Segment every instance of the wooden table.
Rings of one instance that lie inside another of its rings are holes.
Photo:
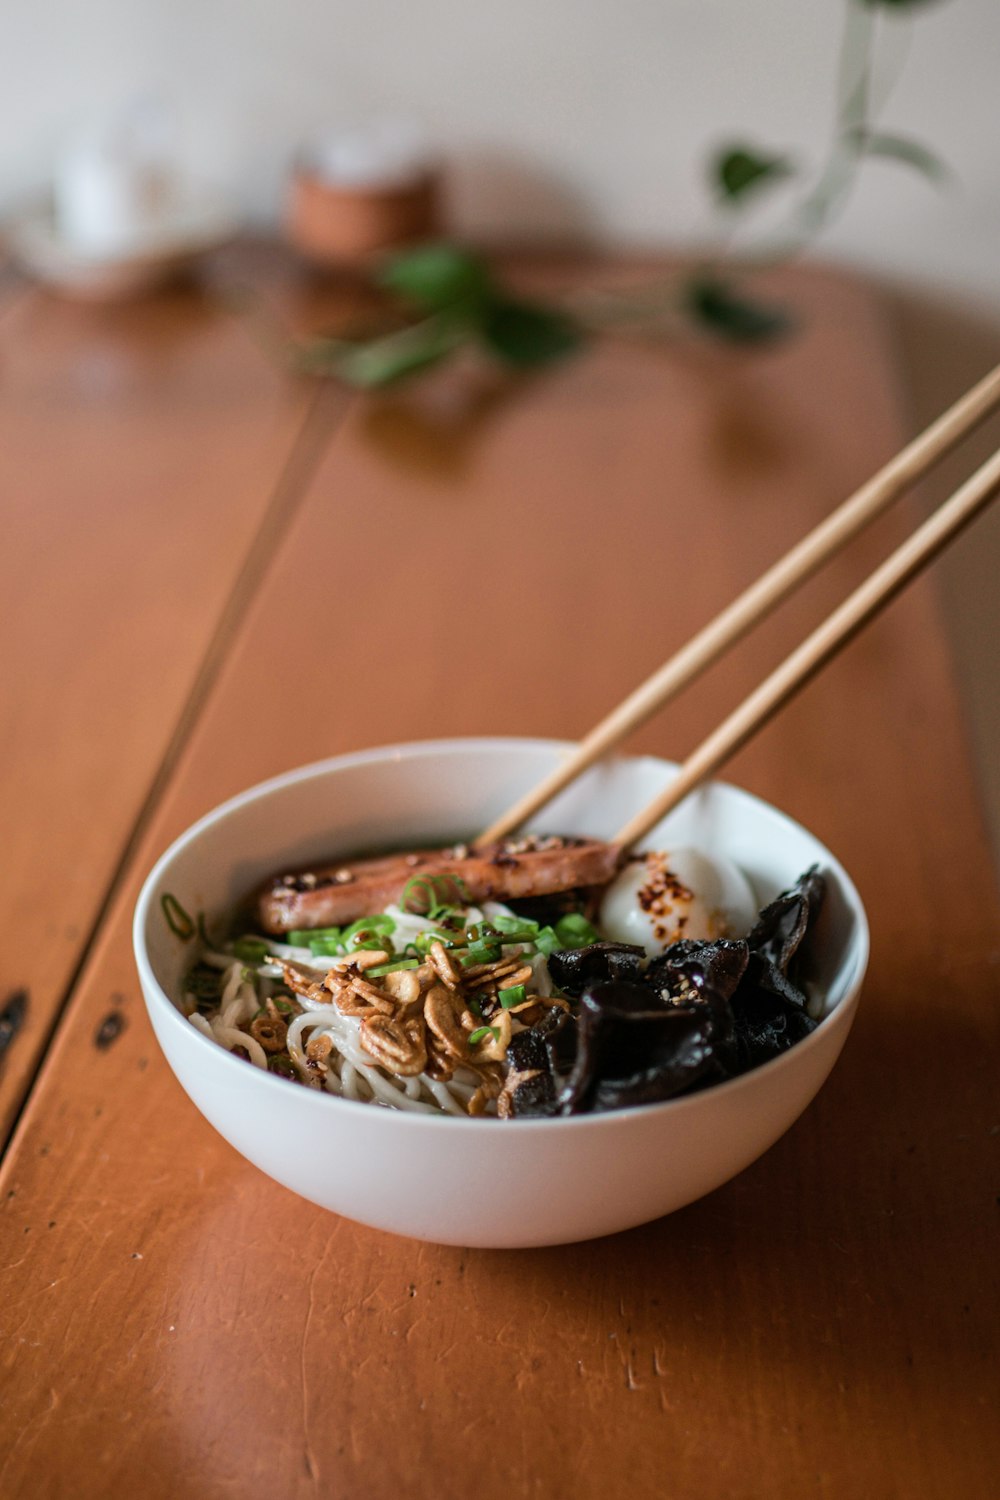
[[[435,382],[418,396],[372,402],[296,381],[272,366],[234,318],[190,289],[114,311],[66,306],[9,281],[0,288],[2,745],[3,1127],[14,1127],[1,1172],[2,1497],[467,1497],[836,1497],[974,1500],[994,1494],[997,1297],[997,898],[933,582],[919,584],[732,765],[731,776],[806,821],[852,869],[871,910],[875,954],[859,1022],[833,1078],[803,1119],[763,1160],[705,1201],[637,1231],[584,1246],[520,1253],[464,1252],[382,1236],[301,1202],[243,1162],[195,1113],[159,1057],[143,1012],[129,946],[130,908],[150,862],[192,818],[253,780],[326,754],[392,740],[467,733],[577,734],[895,448],[905,435],[904,402],[882,311],[869,291],[826,273],[786,275],[806,331],[780,350],[750,356],[666,353],[611,343],[522,388]],[[639,748],[682,753],[899,535],[906,515],[888,519],[636,741]],[[316,294],[265,264],[253,274],[293,312],[317,316]],[[535,269],[535,280],[574,280],[573,268]]]

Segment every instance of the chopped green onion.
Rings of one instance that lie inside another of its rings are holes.
[[[500,946],[481,943],[473,943],[459,956],[459,961],[463,967],[469,967],[481,964],[497,962],[501,956]]]
[[[267,1058],[267,1066],[269,1071],[283,1077],[299,1081],[299,1075],[287,1051],[282,1053],[272,1054]]]
[[[457,891],[461,899],[467,903],[470,899],[467,885],[461,877],[449,871],[433,875],[415,875],[407,881],[399,899],[399,905],[403,910],[435,920],[443,913],[454,911],[454,892]]]
[[[184,979],[183,986],[184,992],[193,994],[199,1003],[211,1001],[213,1004],[219,1001],[226,972],[199,961],[189,970]]]
[[[426,956],[434,943],[439,942],[447,949],[458,947],[458,939],[461,935],[451,934],[435,931],[417,933],[412,945],[419,955]]]
[[[313,956],[340,956],[343,952],[342,945],[335,939],[320,938],[311,940],[307,945]]]
[[[499,1040],[501,1034],[499,1028],[487,1025],[485,1025],[473,1031],[468,1038],[470,1045],[475,1045],[484,1040],[488,1033],[493,1035],[494,1039]]]
[[[406,958],[365,970],[365,978],[377,978],[395,972],[416,969],[419,965],[418,959]]]
[[[287,1000],[276,998],[272,1002],[277,1010],[281,1013],[291,1013],[293,1008],[291,1003]]]
[[[538,924],[523,922],[510,922],[499,930],[499,936],[505,944],[512,944],[522,942],[535,943],[539,931]]]
[[[471,943],[483,943],[495,941],[498,936],[497,929],[489,922],[485,920],[480,923],[474,924],[466,930],[466,936]]]
[[[352,946],[352,939],[359,933],[374,934],[381,933],[390,934],[395,930],[396,924],[393,918],[384,912],[361,917],[340,932],[340,940],[345,946]]]
[[[440,900],[429,877],[416,875],[407,880],[399,899],[399,907],[416,915],[426,915]],[[410,904],[415,902],[420,906]]]
[[[527,997],[524,984],[520,984],[498,991],[502,1009],[510,1009],[523,1003]]]
[[[341,929],[337,927],[326,927],[328,928],[302,929],[293,930],[286,934],[286,941],[290,946],[309,947],[313,941],[321,939],[339,942],[341,937]]]
[[[235,956],[245,963],[257,965],[265,962],[269,955],[269,948],[266,941],[251,935],[244,935],[234,941],[232,946]]]
[[[580,913],[570,913],[559,919],[554,928],[562,948],[576,948],[586,946],[599,940],[599,934],[590,922]]]
[[[358,934],[351,942],[348,948],[348,953],[363,951],[384,951],[390,956],[394,956],[395,950],[392,941],[383,934],[375,934],[368,937]]]
[[[550,926],[545,926],[539,930],[534,940],[537,950],[546,957],[563,946],[560,941],[554,929]]]
[[[428,914],[428,919],[434,921],[440,927],[450,926],[454,931],[462,931],[465,927],[465,908],[452,904],[446,904],[433,908]]]
[[[492,919],[492,924],[497,931],[512,940],[534,938],[539,930],[539,924],[531,919],[514,915],[510,916],[498,915]]]
[[[168,925],[173,933],[184,941],[188,941],[195,934],[196,928],[195,923],[176,897],[169,893],[164,893],[161,899],[161,906]]]

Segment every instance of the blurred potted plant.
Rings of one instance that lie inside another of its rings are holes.
[[[472,348],[512,371],[541,367],[568,357],[601,331],[616,330],[670,338],[683,329],[734,344],[753,344],[780,338],[794,325],[788,309],[760,298],[752,289],[753,273],[787,261],[810,247],[845,207],[864,164],[875,157],[893,161],[938,183],[948,175],[939,158],[924,144],[881,128],[872,84],[884,12],[900,14],[931,4],[936,0],[845,0],[833,129],[825,160],[809,168],[789,153],[733,140],[714,153],[708,164],[708,183],[721,217],[720,249],[682,271],[619,295],[605,293],[558,303],[526,300],[514,294],[482,254],[450,242],[424,244],[390,256],[373,272],[373,285],[385,296],[388,322],[357,338],[316,338],[295,348],[300,367],[364,388],[380,388],[415,377]],[[781,184],[792,193],[781,227],[736,248],[739,224],[764,195]]]

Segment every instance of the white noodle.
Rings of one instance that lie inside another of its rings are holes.
[[[225,1027],[237,1027],[250,1019],[260,1007],[252,990],[241,984],[230,1004],[222,1009],[218,1018]]]
[[[441,1110],[455,1115],[464,1115],[467,1113],[458,1102],[448,1087],[442,1082],[429,1079],[425,1074],[420,1076],[430,1094],[437,1102]]]
[[[295,994],[302,1013],[289,1022],[285,1047],[303,1084],[351,1099],[409,1111],[466,1116],[468,1101],[481,1084],[477,1074],[462,1068],[447,1083],[424,1074],[405,1076],[389,1073],[361,1046],[359,1018],[342,1015],[326,992],[317,998]],[[266,939],[268,956],[253,967],[225,952],[206,947],[199,952],[199,961],[226,972],[219,1004],[210,1019],[195,1010],[188,1017],[199,1031],[228,1049],[243,1047],[255,1066],[267,1070],[267,1055],[254,1037],[240,1029],[268,998],[283,991],[271,981],[284,979],[277,957],[316,972],[317,982],[332,969],[344,968],[351,958],[312,954],[310,949]],[[420,934],[435,930],[437,923],[390,905],[385,912],[394,922],[390,948],[397,956]],[[512,916],[510,909],[499,902],[484,902],[482,908],[470,907],[463,912],[466,926],[499,916]],[[320,1069],[310,1066],[305,1047],[309,1038],[329,1037],[332,1047]],[[552,987],[543,955],[531,958],[534,990],[547,996]],[[502,945],[504,955],[521,953],[521,945]]]
[[[238,962],[231,962],[231,967],[224,984],[220,1002],[220,1008],[224,1012],[234,999],[242,982],[242,965]]]
[[[248,1053],[251,1063],[267,1071],[267,1061],[265,1052],[255,1038],[240,1030],[223,1026],[219,1022],[215,1022],[212,1027],[214,1038],[229,1050],[242,1046]]]
[[[203,947],[199,951],[198,957],[200,961],[211,967],[222,969],[227,969],[233,964],[234,960],[232,953],[224,953]]]
[[[302,1039],[303,1033],[307,1028],[319,1028],[321,1034],[327,1032],[336,1040],[335,1033],[338,1023],[345,1019],[334,1007],[325,1007],[318,1010],[307,1011],[293,1020],[288,1028],[286,1045],[290,1055],[295,1061],[304,1065],[306,1061]]]

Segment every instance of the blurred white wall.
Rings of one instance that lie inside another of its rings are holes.
[[[4,0],[0,8],[0,206],[43,180],[57,143],[89,118],[150,89],[176,101],[190,156],[227,175],[257,219],[275,215],[284,169],[297,143],[326,124],[386,112],[416,116],[453,159],[453,219],[463,232],[590,237],[646,245],[703,238],[709,226],[701,167],[708,148],[738,135],[816,161],[830,128],[836,48],[844,0],[503,0],[217,0]],[[1000,60],[999,0],[927,0],[908,20],[887,20],[886,62],[904,71],[884,113],[885,126],[925,138],[954,165],[958,181],[942,192],[899,165],[873,164],[848,212],[824,243],[827,252],[1000,307],[1000,142],[997,77]]]

